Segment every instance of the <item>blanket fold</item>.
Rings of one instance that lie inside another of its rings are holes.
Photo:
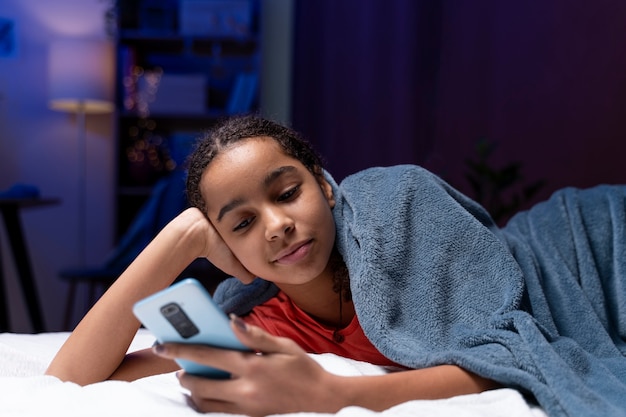
[[[348,267],[355,307],[365,334],[385,356],[412,369],[450,363],[534,395],[550,416],[626,416],[626,364],[624,343],[626,332],[626,187],[605,186],[583,191],[569,188],[556,193],[550,200],[514,217],[504,229],[498,229],[484,209],[431,173],[417,166],[398,166],[389,168],[373,168],[346,178],[339,187],[329,175],[337,203],[333,211],[337,227],[337,246]],[[245,296],[236,282],[228,281],[215,295],[222,304],[252,306],[255,300]],[[254,284],[265,295],[270,284],[258,279]],[[247,288],[247,294],[258,293]]]

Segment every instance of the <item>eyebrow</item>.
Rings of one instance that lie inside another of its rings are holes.
[[[264,186],[267,188],[274,182],[284,174],[297,171],[296,166],[282,166],[267,174],[263,181]],[[219,212],[217,218],[217,222],[220,222],[227,213],[244,204],[245,200],[240,198],[238,198],[231,201],[222,207]]]
[[[268,174],[265,178],[263,184],[264,182],[265,187],[268,187],[283,174],[296,171],[296,167],[292,166],[282,166],[274,170]]]

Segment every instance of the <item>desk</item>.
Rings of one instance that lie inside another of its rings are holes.
[[[45,331],[39,300],[29,255],[23,231],[20,215],[20,209],[58,204],[59,199],[43,198],[0,198],[0,209],[4,222],[18,275],[19,281],[27,306],[34,332],[37,333]],[[8,300],[5,287],[4,271],[0,255],[0,332],[10,330]]]

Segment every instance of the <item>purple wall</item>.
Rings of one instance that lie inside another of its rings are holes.
[[[339,178],[368,166],[410,162],[426,166],[471,195],[467,181],[465,159],[473,155],[476,141],[483,136],[498,145],[493,161],[498,166],[520,160],[525,181],[544,179],[548,183],[534,200],[546,198],[553,190],[569,185],[585,187],[600,183],[626,183],[626,169],[622,168],[626,147],[626,2],[605,0],[593,2],[542,0],[506,3],[499,0],[363,2],[354,0],[337,3],[330,1],[298,3],[294,85],[294,127],[305,132],[327,157],[330,170]]]

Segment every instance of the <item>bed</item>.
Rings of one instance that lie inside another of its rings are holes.
[[[53,377],[43,375],[47,366],[69,333],[55,333],[27,334],[5,333],[0,335],[0,415],[13,417],[30,416],[117,416],[194,416],[199,414],[190,406],[184,389],[180,387],[174,373],[148,377],[132,382],[108,381],[84,387],[71,383],[64,383]],[[509,389],[500,389],[480,394],[463,396],[438,401],[413,401],[404,403],[379,413],[356,407],[349,407],[339,411],[336,416],[468,416],[544,417],[548,416],[538,407],[527,402],[519,392]],[[344,375],[379,374],[385,371],[381,368],[370,364],[345,359],[334,355],[312,355],[329,371]],[[134,350],[150,346],[155,339],[147,330],[141,329],[129,349]],[[311,417],[326,416],[330,414],[303,413],[298,415]]]

